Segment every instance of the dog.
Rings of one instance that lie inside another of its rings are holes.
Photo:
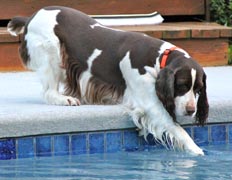
[[[123,104],[128,108],[134,122],[140,131],[140,135],[146,137],[150,133],[160,142],[165,145],[185,151],[195,155],[204,155],[203,150],[195,144],[191,138],[177,122],[177,116],[191,116],[196,118],[196,123],[204,125],[207,119],[209,106],[208,104],[206,88],[206,75],[202,67],[185,51],[168,42],[148,36],[144,34],[135,32],[129,32],[104,26],[89,16],[77,10],[68,7],[50,6],[41,9],[30,17],[14,17],[8,24],[8,30],[11,34],[16,36],[22,33],[21,40],[21,45],[19,50],[23,64],[29,69],[40,73],[43,90],[44,99],[49,104],[74,106],[82,104]],[[59,83],[65,84],[65,89],[64,94],[59,92]]]

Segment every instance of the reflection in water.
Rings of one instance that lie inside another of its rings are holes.
[[[99,179],[116,179],[131,180],[135,179],[144,180],[156,179],[154,180],[175,179],[194,179],[199,180],[204,179],[204,180],[221,179],[232,179],[231,167],[232,155],[232,146],[212,146],[205,147],[207,154],[206,156],[191,156],[182,152],[175,152],[162,149],[158,150],[138,152],[124,152],[108,154],[97,154],[85,155],[41,158],[0,161],[0,177],[3,179],[8,179],[12,176],[12,179],[57,179],[59,178],[63,180],[68,179],[82,179],[86,180]]]

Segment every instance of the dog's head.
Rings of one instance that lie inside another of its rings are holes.
[[[160,70],[156,80],[156,92],[158,97],[174,121],[176,121],[176,116],[196,116],[196,122],[201,125],[204,125],[208,116],[209,105],[208,104],[206,89],[206,75],[201,67],[194,60],[190,58],[191,59],[185,59],[185,63],[181,63],[168,65],[164,68]]]

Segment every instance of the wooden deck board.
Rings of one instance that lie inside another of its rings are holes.
[[[141,32],[152,31],[164,31],[162,32],[169,31],[184,31],[188,30],[190,31],[197,30],[201,31],[208,30],[212,31],[214,30],[218,30],[221,32],[225,31],[226,32],[231,31],[232,33],[232,28],[230,27],[222,26],[216,23],[212,23],[196,22],[177,22],[173,23],[163,23],[159,25],[133,26],[125,26],[115,27],[124,30]],[[230,33],[227,37],[231,37]]]
[[[232,28],[221,26],[214,23],[187,23],[164,23],[160,25],[150,26],[133,26],[115,27],[117,28],[130,31],[135,31],[145,33],[149,35],[154,37],[163,39],[168,41],[184,49],[203,66],[211,66],[226,65],[228,61],[228,37],[232,37]],[[11,36],[6,30],[6,28],[0,28],[0,71],[18,70],[25,70],[21,62],[18,54],[19,38]]]
[[[175,39],[182,38],[200,38],[198,37],[204,38],[203,34],[202,36],[195,37],[197,36],[192,34],[194,33],[192,32],[213,32],[212,36],[208,35],[205,38],[213,38],[218,37],[213,33],[218,31],[219,37],[232,37],[232,28],[219,25],[215,23],[193,22],[182,22],[178,23],[163,23],[159,25],[154,25],[126,26],[122,26],[114,27],[122,30],[131,31],[141,32],[150,34],[154,34],[154,38],[157,33],[158,38],[166,38],[159,35],[160,33],[164,35],[165,32],[170,33],[170,32],[186,34],[187,35],[182,37],[176,36],[171,37]],[[8,38],[10,42],[12,42],[20,40],[16,37],[11,36],[7,31],[6,28],[0,28],[0,42],[8,42],[7,40]]]
[[[0,19],[10,19],[14,16],[18,15],[25,16],[31,16],[35,12],[41,8],[48,6],[55,5],[72,7],[82,11],[88,14],[94,15],[101,14],[127,14],[150,13],[156,11],[160,13],[165,16],[168,15],[205,15],[205,0],[174,0],[176,1],[170,0],[166,0],[164,1],[158,0],[106,0],[50,0],[0,0],[0,6],[2,10],[0,12]]]

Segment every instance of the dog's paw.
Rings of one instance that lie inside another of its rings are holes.
[[[62,95],[56,98],[51,101],[47,101],[48,104],[58,105],[69,106],[79,106],[81,104],[79,100],[76,98],[74,98],[70,96],[64,96]]]
[[[45,93],[45,97],[44,97],[47,104],[55,105],[72,106],[79,106],[81,104],[79,100],[79,99],[69,96],[62,95],[58,93],[54,92],[50,92],[52,91]]]
[[[72,96],[64,96],[66,97],[66,101],[69,103],[64,105],[68,105],[73,106],[78,106],[82,104],[80,103],[79,99],[71,97]]]
[[[195,144],[190,145],[192,146],[185,147],[185,151],[193,155],[198,156],[198,155],[203,156],[204,155],[204,151],[199,147]]]
[[[189,152],[194,155],[197,155],[204,156],[204,151],[200,148],[192,150]]]

